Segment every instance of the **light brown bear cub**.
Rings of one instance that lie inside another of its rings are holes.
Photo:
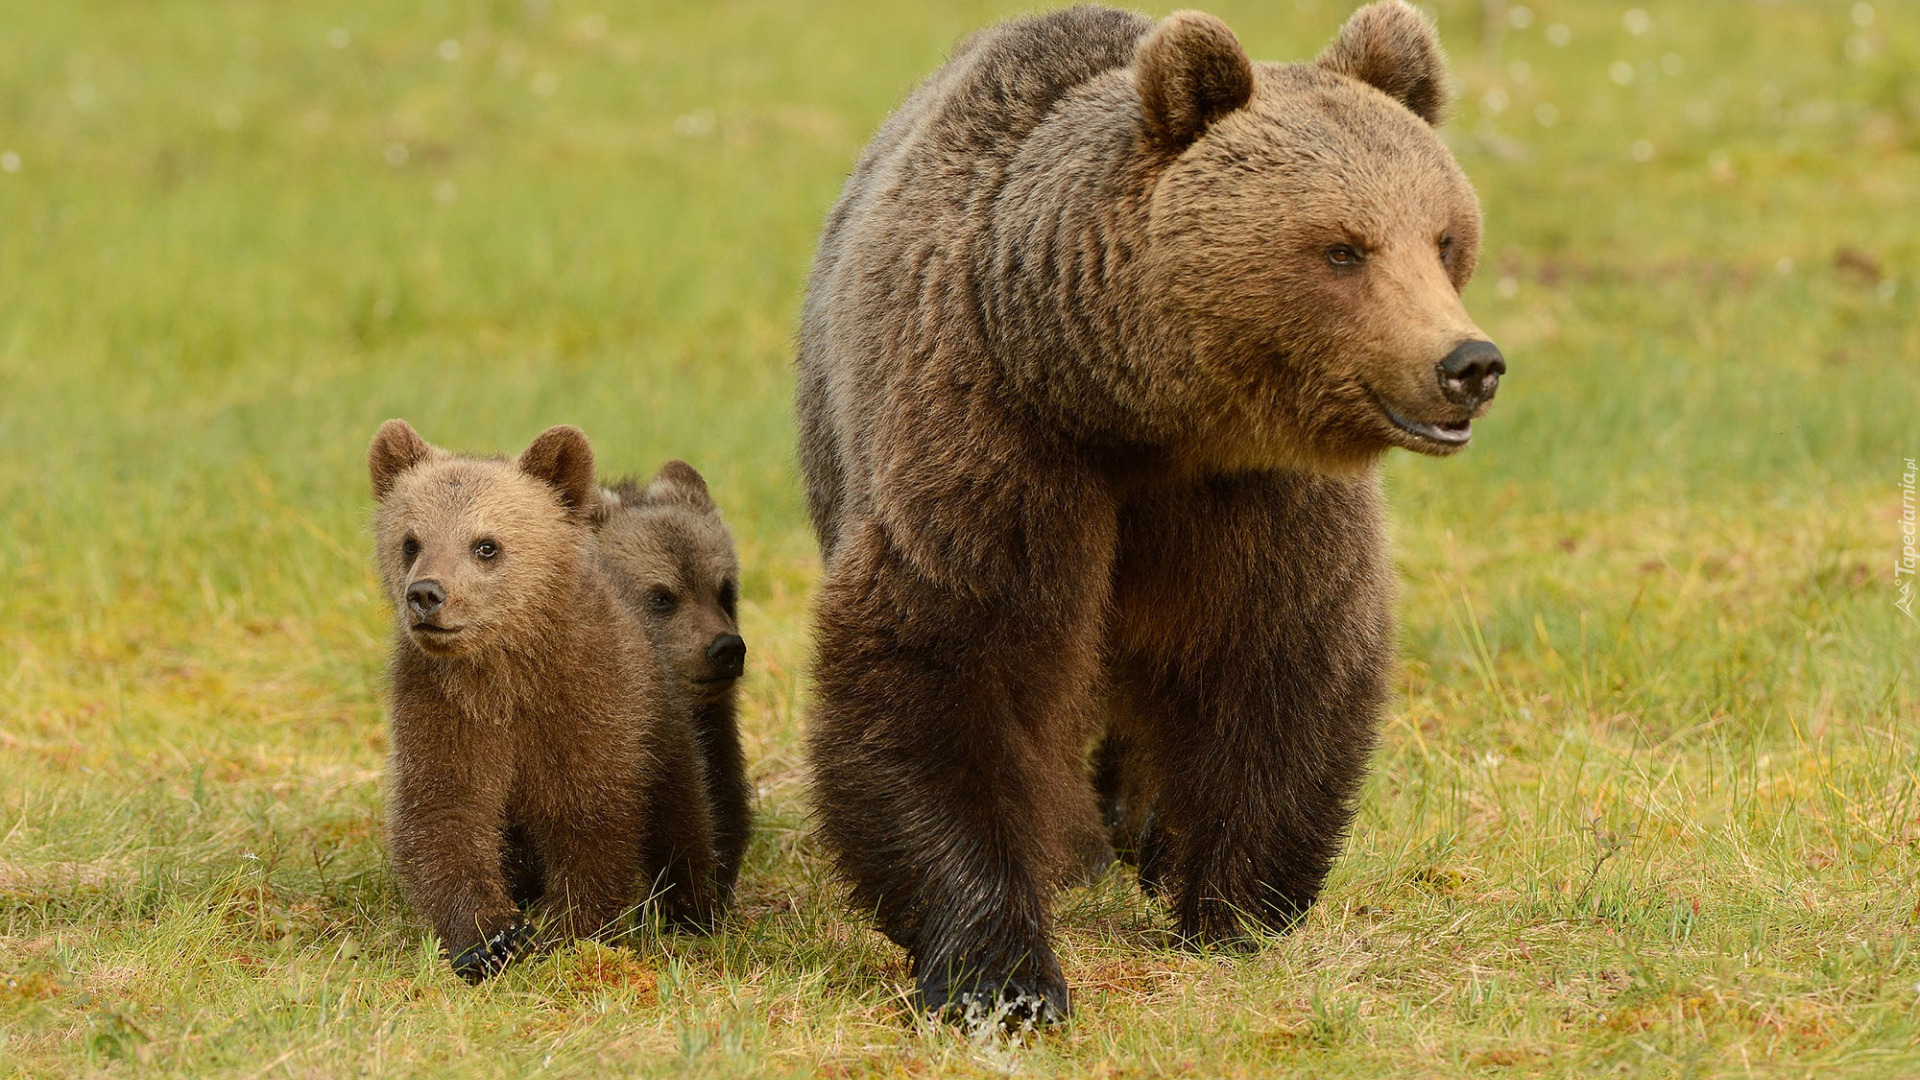
[[[701,475],[684,461],[667,462],[644,488],[630,478],[603,489],[599,549],[602,566],[647,630],[665,672],[669,688],[690,716],[706,762],[708,795],[713,809],[719,895],[730,895],[751,832],[751,794],[736,719],[737,684],[744,671],[746,646],[738,627],[739,566],[731,535]]]
[[[456,973],[474,983],[501,970],[533,943],[531,925],[545,924],[550,941],[602,933],[650,889],[668,920],[707,926],[715,910],[712,824],[696,740],[683,715],[672,706],[646,634],[596,562],[593,523],[600,500],[589,443],[575,427],[549,428],[514,461],[469,459],[430,446],[403,420],[383,424],[369,449],[380,573],[397,620],[393,652],[388,832],[394,862],[405,896],[439,934]]]

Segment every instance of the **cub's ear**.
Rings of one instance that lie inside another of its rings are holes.
[[[400,475],[438,454],[404,419],[391,419],[381,424],[369,448],[368,465],[374,494],[377,500],[385,500]]]
[[[600,500],[598,486],[595,480],[593,454],[586,435],[578,428],[568,425],[559,425],[548,429],[538,436],[518,458],[517,464],[521,471],[552,486],[560,495],[563,503],[574,516],[589,520],[598,512]]]
[[[706,483],[700,473],[684,461],[672,460],[663,465],[649,483],[644,494],[645,501],[655,503],[680,502],[702,509],[710,509],[714,506]]]
[[[1405,0],[1380,0],[1356,11],[1316,62],[1322,67],[1372,85],[1397,100],[1430,125],[1440,124],[1448,107],[1447,64],[1434,26]]]
[[[1252,62],[1231,30],[1216,17],[1196,11],[1180,11],[1169,16],[1139,42],[1135,57],[1135,80],[1150,137],[1169,152],[1178,154],[1199,137],[1211,123],[1247,104],[1253,92]]]

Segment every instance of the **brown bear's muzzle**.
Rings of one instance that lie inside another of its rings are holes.
[[[1496,345],[1487,340],[1468,340],[1459,344],[1437,365],[1436,370],[1442,394],[1448,401],[1470,410],[1477,417],[1496,394],[1500,377],[1506,370],[1503,355]]]
[[[457,648],[461,627],[446,625],[448,593],[440,581],[430,578],[410,582],[405,591],[407,633],[416,644],[430,652],[446,653]]]
[[[1437,456],[1447,456],[1466,446],[1471,441],[1471,421],[1486,414],[1506,368],[1502,353],[1492,342],[1476,336],[1460,341],[1432,368],[1440,402],[1429,399],[1426,406],[1412,405],[1397,409],[1394,402],[1376,392],[1373,399],[1389,423],[1402,435],[1393,441],[1411,450]]]
[[[708,676],[704,681],[731,681],[743,675],[746,648],[743,638],[738,634],[727,632],[715,637],[704,652],[708,665]]]
[[[445,590],[438,581],[430,579],[413,581],[406,590],[406,597],[408,608],[417,622],[432,622],[444,604],[446,597]]]

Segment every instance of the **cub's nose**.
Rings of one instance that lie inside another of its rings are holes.
[[[1500,350],[1491,341],[1471,340],[1458,344],[1436,367],[1443,395],[1451,402],[1474,409],[1492,399],[1497,391],[1500,376],[1506,372],[1506,366]]]
[[[420,619],[429,619],[438,612],[447,597],[440,583],[431,579],[424,579],[408,585],[406,596],[409,609]]]
[[[746,648],[743,638],[739,634],[725,633],[714,638],[706,650],[706,657],[713,666],[714,676],[720,678],[737,678],[743,673]]]

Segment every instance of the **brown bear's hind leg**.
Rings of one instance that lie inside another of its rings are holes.
[[[1110,692],[1108,728],[1092,756],[1092,778],[1102,822],[1112,856],[1136,869],[1142,888],[1150,894],[1159,894],[1152,814],[1156,784],[1152,771],[1154,762],[1146,747],[1159,732],[1143,728],[1135,702],[1136,694],[1122,684]]]
[[[501,830],[502,856],[502,872],[515,904],[524,911],[541,898],[545,888],[545,873],[538,850],[523,823],[514,822]]]

